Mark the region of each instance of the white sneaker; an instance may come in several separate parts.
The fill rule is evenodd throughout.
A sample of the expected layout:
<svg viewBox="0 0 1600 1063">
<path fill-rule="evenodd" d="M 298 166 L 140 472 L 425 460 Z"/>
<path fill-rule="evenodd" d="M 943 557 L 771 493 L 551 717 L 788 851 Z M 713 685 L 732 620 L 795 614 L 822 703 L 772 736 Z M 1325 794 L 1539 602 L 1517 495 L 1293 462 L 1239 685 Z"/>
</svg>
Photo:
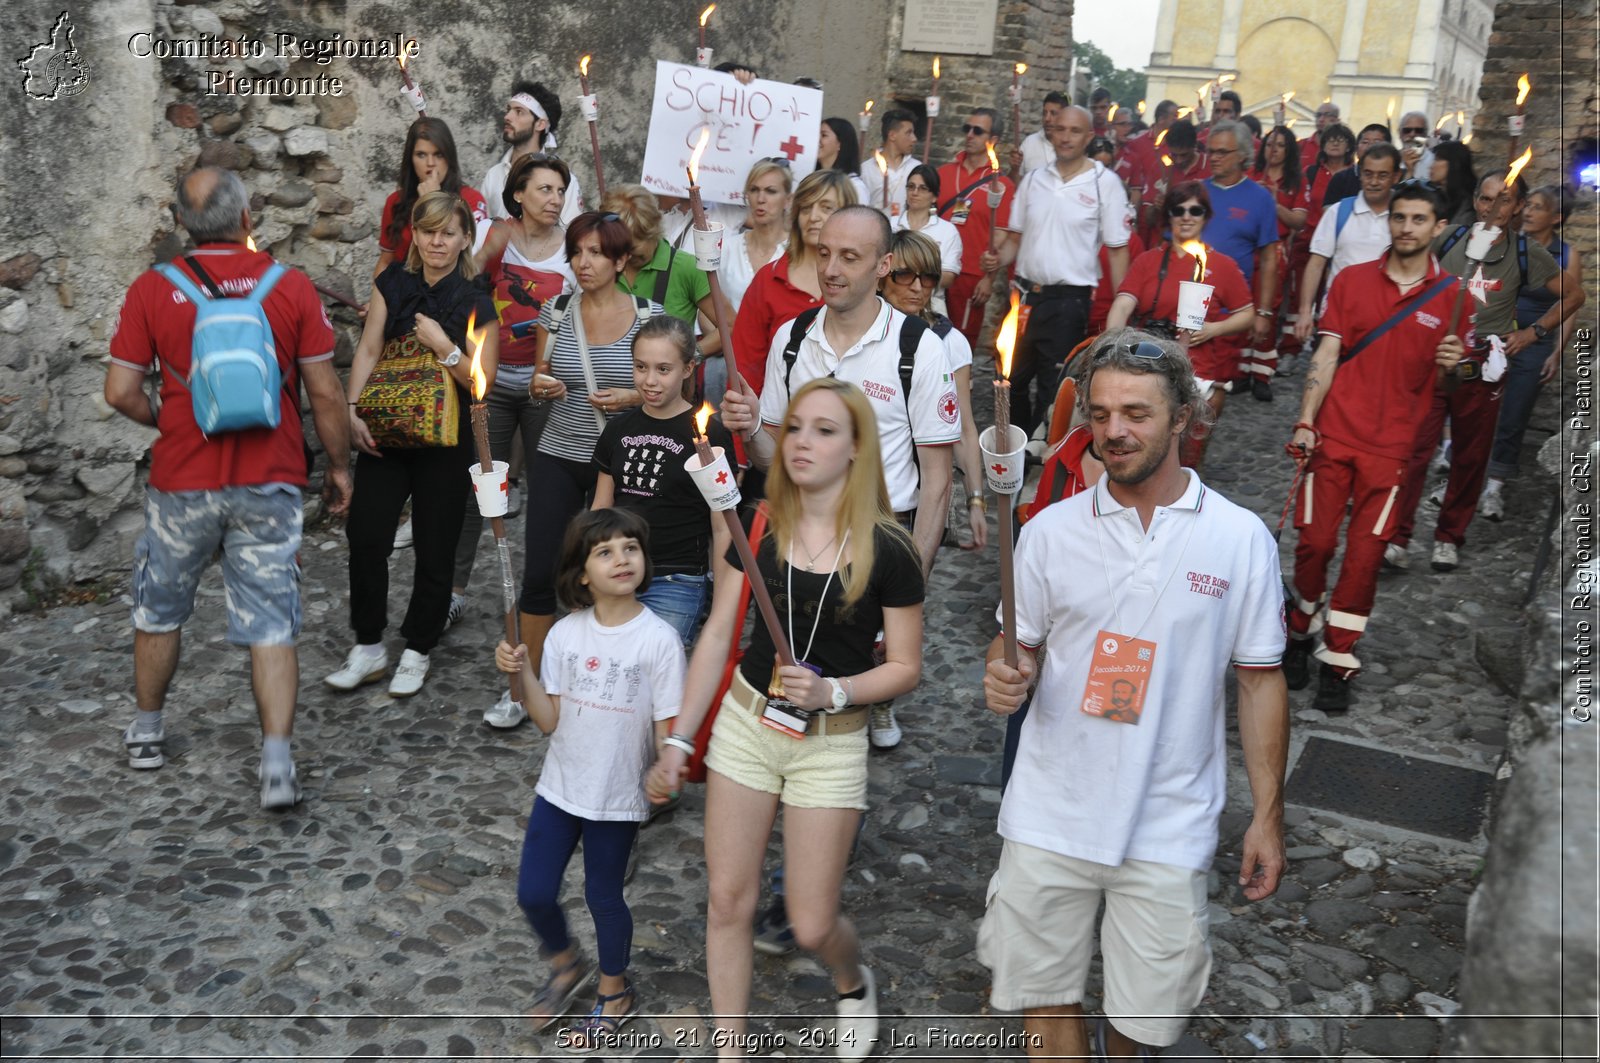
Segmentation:
<svg viewBox="0 0 1600 1063">
<path fill-rule="evenodd" d="M 1385 548 L 1383 556 L 1383 564 L 1388 567 L 1404 571 L 1409 569 L 1411 561 L 1407 548 L 1396 543 L 1388 543 Z"/>
<path fill-rule="evenodd" d="M 895 747 L 902 741 L 902 732 L 896 721 L 892 703 L 873 707 L 870 711 L 869 728 L 869 737 L 872 746 L 882 749 L 890 749 Z"/>
<path fill-rule="evenodd" d="M 294 766 L 291 762 L 287 772 L 277 772 L 270 774 L 263 774 L 260 779 L 260 806 L 263 811 L 279 811 L 291 808 L 300 803 L 303 798 L 302 789 L 298 781 Z"/>
<path fill-rule="evenodd" d="M 1457 546 L 1452 543 L 1441 541 L 1435 543 L 1431 558 L 1431 566 L 1435 571 L 1446 572 L 1456 569 L 1459 563 Z"/>
<path fill-rule="evenodd" d="M 874 975 L 864 963 L 860 968 L 865 990 L 864 999 L 841 999 L 837 1001 L 836 1035 L 838 1059 L 858 1063 L 868 1058 L 878 1037 L 879 1018 Z"/>
<path fill-rule="evenodd" d="M 447 630 L 460 622 L 464 617 L 468 602 L 467 596 L 463 593 L 452 592 L 445 626 Z"/>
<path fill-rule="evenodd" d="M 334 689 L 348 691 L 370 682 L 381 680 L 387 671 L 387 655 L 381 644 L 373 646 L 358 645 L 349 652 L 345 664 L 338 670 L 325 677 L 324 682 Z"/>
<path fill-rule="evenodd" d="M 1451 461 L 1452 441 L 1447 439 L 1440 443 L 1429 463 L 1429 470 L 1435 472 L 1446 472 L 1450 467 Z"/>
<path fill-rule="evenodd" d="M 411 696 L 419 692 L 428 673 L 430 663 L 429 656 L 407 649 L 402 654 L 388 689 L 389 696 L 398 698 Z"/>
<path fill-rule="evenodd" d="M 1477 510 L 1478 514 L 1490 520 L 1498 522 L 1504 518 L 1503 481 L 1490 478 L 1487 482 L 1478 502 Z"/>
<path fill-rule="evenodd" d="M 509 689 L 502 691 L 499 700 L 483 714 L 483 722 L 492 727 L 500 729 L 509 729 L 518 726 L 528 717 L 521 704 L 512 700 Z"/>
<path fill-rule="evenodd" d="M 1447 488 L 1447 484 L 1442 482 L 1433 489 L 1427 496 L 1425 500 L 1427 505 L 1434 508 L 1438 508 L 1442 507 Z"/>
<path fill-rule="evenodd" d="M 400 525 L 395 534 L 393 545 L 395 549 L 402 549 L 412 547 L 413 543 L 413 529 L 412 522 L 410 518 Z"/>
</svg>

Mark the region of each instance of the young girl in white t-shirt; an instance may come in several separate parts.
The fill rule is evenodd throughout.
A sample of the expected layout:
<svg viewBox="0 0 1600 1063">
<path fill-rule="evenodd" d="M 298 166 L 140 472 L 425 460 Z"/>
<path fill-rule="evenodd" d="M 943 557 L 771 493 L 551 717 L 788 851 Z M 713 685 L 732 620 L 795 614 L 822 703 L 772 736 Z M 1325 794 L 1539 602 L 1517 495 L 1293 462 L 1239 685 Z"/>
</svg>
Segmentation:
<svg viewBox="0 0 1600 1063">
<path fill-rule="evenodd" d="M 562 1047 L 601 1048 L 638 1012 L 638 1000 L 627 969 L 634 924 L 623 894 L 625 871 L 639 826 L 648 816 L 643 781 L 681 703 L 685 664 L 681 641 L 674 629 L 639 602 L 636 591 L 651 580 L 647 525 L 629 510 L 605 509 L 582 513 L 568 527 L 558 568 L 557 595 L 570 612 L 549 631 L 544 644 L 542 684 L 535 680 L 525 646 L 500 642 L 495 659 L 501 671 L 521 674 L 524 704 L 532 721 L 551 738 L 527 827 L 518 882 L 518 900 L 551 965 L 550 978 L 535 997 L 530 1016 L 541 1031 L 556 1023 L 588 982 L 592 969 L 570 938 L 559 900 L 562 878 L 580 838 L 584 846 L 585 898 L 594 920 L 600 972 L 596 1002 L 590 1013 L 562 1036 Z"/>
</svg>

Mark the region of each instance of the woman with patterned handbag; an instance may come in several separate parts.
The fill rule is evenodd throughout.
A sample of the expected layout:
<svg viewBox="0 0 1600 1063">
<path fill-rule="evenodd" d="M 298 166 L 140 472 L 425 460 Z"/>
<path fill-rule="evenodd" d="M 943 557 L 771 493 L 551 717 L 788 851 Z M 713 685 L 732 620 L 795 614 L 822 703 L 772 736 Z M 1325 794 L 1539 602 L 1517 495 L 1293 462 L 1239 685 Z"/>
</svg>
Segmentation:
<svg viewBox="0 0 1600 1063">
<path fill-rule="evenodd" d="M 384 677 L 389 661 L 381 640 L 387 623 L 388 563 L 402 507 L 412 497 L 415 559 L 412 595 L 401 629 L 406 645 L 388 692 L 401 698 L 419 692 L 429 668 L 429 654 L 444 630 L 449 606 L 454 554 L 470 492 L 469 466 L 477 461 L 463 409 L 470 402 L 467 322 L 475 315 L 483 341 L 482 370 L 492 383 L 498 362 L 499 337 L 492 300 L 485 286 L 475 282 L 471 253 L 476 227 L 470 207 L 458 196 L 444 191 L 422 195 L 411 214 L 413 238 L 405 264 L 393 263 L 375 278 L 364 330 L 353 361 L 347 386 L 353 442 L 359 451 L 348 525 L 351 623 L 357 640 L 343 667 L 326 677 L 327 685 L 345 691 Z"/>
</svg>

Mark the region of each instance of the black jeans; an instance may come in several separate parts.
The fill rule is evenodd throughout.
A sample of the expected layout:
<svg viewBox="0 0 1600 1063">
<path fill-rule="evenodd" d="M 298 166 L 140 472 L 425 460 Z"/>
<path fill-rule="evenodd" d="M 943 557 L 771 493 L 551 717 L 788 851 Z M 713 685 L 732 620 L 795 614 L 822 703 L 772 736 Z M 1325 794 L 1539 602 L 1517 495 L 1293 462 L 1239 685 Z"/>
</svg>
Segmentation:
<svg viewBox="0 0 1600 1063">
<path fill-rule="evenodd" d="M 1025 295 L 1031 308 L 1026 331 L 1018 341 L 1011 375 L 1012 389 L 1012 422 L 1030 436 L 1053 401 L 1060 384 L 1061 370 L 1066 357 L 1085 337 L 1087 331 L 1092 288 L 1078 287 L 1057 293 Z M 1031 386 L 1037 384 L 1037 401 L 1030 392 Z"/>
<path fill-rule="evenodd" d="M 527 470 L 528 500 L 525 506 L 525 567 L 519 607 L 522 612 L 533 615 L 554 616 L 557 602 L 555 587 L 562 543 L 571 520 L 588 504 L 597 480 L 597 469 L 593 463 L 581 463 L 540 453 L 529 455 Z"/>
<path fill-rule="evenodd" d="M 437 644 L 446 624 L 450 600 L 453 560 L 472 486 L 467 466 L 475 461 L 470 431 L 465 424 L 455 447 L 384 448 L 382 458 L 359 454 L 354 471 L 354 490 L 347 526 L 349 548 L 350 616 L 358 643 L 373 644 L 381 641 L 386 626 L 389 583 L 388 563 L 401 512 L 408 497 L 413 499 L 414 568 L 411 598 L 400 630 L 408 648 L 425 655 Z"/>
<path fill-rule="evenodd" d="M 524 387 L 511 389 L 495 387 L 490 389 L 486 397 L 488 416 L 487 434 L 492 461 L 505 461 L 515 468 L 512 458 L 513 446 L 519 433 L 524 451 L 524 469 L 533 453 L 548 416 L 548 404 L 535 404 Z M 466 590 L 469 584 L 485 520 L 474 503 L 467 508 L 454 561 L 454 586 Z"/>
</svg>

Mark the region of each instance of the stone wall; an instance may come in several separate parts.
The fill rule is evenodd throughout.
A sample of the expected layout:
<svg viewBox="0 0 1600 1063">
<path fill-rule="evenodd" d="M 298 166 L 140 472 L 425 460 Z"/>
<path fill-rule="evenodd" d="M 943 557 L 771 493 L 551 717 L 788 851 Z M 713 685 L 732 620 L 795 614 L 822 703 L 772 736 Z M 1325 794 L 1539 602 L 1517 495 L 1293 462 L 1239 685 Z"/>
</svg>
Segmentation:
<svg viewBox="0 0 1600 1063">
<path fill-rule="evenodd" d="M 438 0 L 393 4 L 216 0 L 206 4 L 112 0 L 72 9 L 75 45 L 90 74 L 84 92 L 52 100 L 29 99 L 17 70 L 0 78 L 0 97 L 11 119 L 0 136 L 0 616 L 30 584 L 121 577 L 142 521 L 141 502 L 152 432 L 115 415 L 101 399 L 108 343 L 125 289 L 139 272 L 185 247 L 170 213 L 174 177 L 200 162 L 238 170 L 252 191 L 258 243 L 328 288 L 364 301 L 382 202 L 396 182 L 400 148 L 413 111 L 399 96 L 400 76 L 393 60 L 337 58 L 327 65 L 269 55 L 244 60 L 139 57 L 129 50 L 130 37 L 141 32 L 162 40 L 242 37 L 272 43 L 279 32 L 313 39 L 415 37 L 422 48 L 411 69 L 427 96 L 429 114 L 451 122 L 466 180 L 473 185 L 502 152 L 498 126 L 510 82 L 525 75 L 546 82 L 566 103 L 560 148 L 587 189 L 594 185 L 584 126 L 577 114 L 576 58 L 593 53 L 593 87 L 601 99 L 603 160 L 612 181 L 638 176 L 656 57 L 692 60 L 698 0 L 644 4 L 607 0 L 540 5 L 493 0 L 466 8 Z M 915 96 L 925 91 L 908 73 L 927 64 L 919 55 L 892 67 L 900 5 L 798 0 L 787 5 L 720 5 L 708 26 L 718 59 L 739 58 L 779 81 L 807 74 L 825 82 L 827 113 L 855 115 L 866 98 L 903 85 Z M 1065 69 L 1071 0 L 1002 0 L 1001 56 L 953 62 L 946 81 L 948 115 L 982 99 L 998 104 L 1015 58 Z M 207 70 L 247 76 L 339 77 L 345 94 L 292 98 L 205 94 Z M 7 11 L 18 60 L 33 43 L 48 41 L 62 7 L 53 0 L 16 0 Z M 359 329 L 353 313 L 334 309 L 341 365 L 347 362 Z M 944 119 L 943 134 L 956 132 L 956 117 Z"/>
</svg>

